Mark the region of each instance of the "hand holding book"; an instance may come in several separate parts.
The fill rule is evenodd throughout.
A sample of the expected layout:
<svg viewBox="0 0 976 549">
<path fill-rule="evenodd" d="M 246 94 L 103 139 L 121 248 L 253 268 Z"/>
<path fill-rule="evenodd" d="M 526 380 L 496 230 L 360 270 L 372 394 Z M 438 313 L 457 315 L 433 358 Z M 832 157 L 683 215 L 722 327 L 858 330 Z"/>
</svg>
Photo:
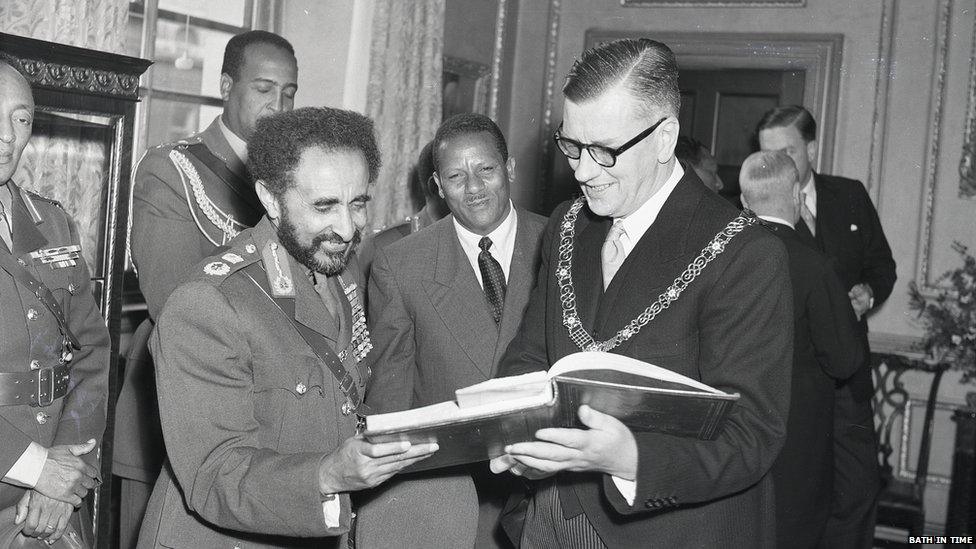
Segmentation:
<svg viewBox="0 0 976 549">
<path fill-rule="evenodd" d="M 491 470 L 496 473 L 509 469 L 514 474 L 531 478 L 541 478 L 563 471 L 597 471 L 627 480 L 632 480 L 636 477 L 637 461 L 637 446 L 632 431 L 619 420 L 610 415 L 599 412 L 584 404 L 578 408 L 578 416 L 585 429 L 563 428 L 546 428 L 535 431 L 536 440 L 508 445 L 504 448 L 505 454 L 491 460 Z"/>
</svg>

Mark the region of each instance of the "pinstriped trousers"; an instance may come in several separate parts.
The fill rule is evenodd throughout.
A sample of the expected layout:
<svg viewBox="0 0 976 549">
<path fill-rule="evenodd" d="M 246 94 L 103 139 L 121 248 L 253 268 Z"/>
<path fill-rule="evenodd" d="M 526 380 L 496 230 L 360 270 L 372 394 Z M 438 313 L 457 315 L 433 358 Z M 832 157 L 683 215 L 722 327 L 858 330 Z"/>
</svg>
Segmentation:
<svg viewBox="0 0 976 549">
<path fill-rule="evenodd" d="M 607 549 L 584 513 L 569 519 L 564 518 L 558 491 L 554 480 L 549 480 L 539 487 L 528 507 L 520 545 L 520 549 Z"/>
</svg>

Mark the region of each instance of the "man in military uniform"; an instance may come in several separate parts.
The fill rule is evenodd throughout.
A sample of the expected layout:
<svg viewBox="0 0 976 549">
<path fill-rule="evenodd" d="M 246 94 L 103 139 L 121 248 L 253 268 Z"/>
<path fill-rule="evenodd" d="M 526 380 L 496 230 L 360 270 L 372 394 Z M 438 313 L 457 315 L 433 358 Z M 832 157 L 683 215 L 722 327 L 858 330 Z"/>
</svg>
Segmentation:
<svg viewBox="0 0 976 549">
<path fill-rule="evenodd" d="M 292 108 L 297 85 L 297 66 L 292 46 L 280 36 L 262 31 L 250 31 L 231 38 L 225 50 L 220 86 L 225 110 L 205 131 L 180 142 L 162 145 L 148 151 L 137 169 L 134 183 L 131 252 L 150 317 L 137 331 L 128 354 L 125 380 L 118 405 L 113 472 L 123 478 L 120 523 L 121 547 L 131 547 L 135 542 L 151 489 L 163 461 L 163 445 L 159 428 L 152 368 L 146 345 L 149 332 L 168 296 L 192 266 L 261 218 L 263 211 L 246 168 L 247 141 L 253 133 L 257 118 Z"/>
<path fill-rule="evenodd" d="M 15 59 L 0 54 L 0 312 L 0 508 L 0 536 L 19 524 L 22 535 L 55 541 L 67 532 L 73 537 L 87 535 L 91 525 L 75 512 L 88 492 L 100 482 L 96 449 L 105 429 L 108 369 L 109 335 L 92 297 L 89 272 L 80 253 L 79 239 L 72 222 L 59 204 L 18 187 L 11 179 L 31 134 L 34 103 L 28 79 Z"/>
<path fill-rule="evenodd" d="M 350 493 L 376 485 L 435 450 L 437 445 L 372 444 L 355 435 L 357 416 L 370 374 L 363 361 L 371 346 L 362 307 L 358 271 L 348 260 L 366 220 L 367 187 L 377 176 L 380 160 L 370 120 L 356 113 L 332 109 L 305 108 L 260 119 L 250 145 L 249 165 L 267 216 L 196 267 L 188 282 L 175 289 L 164 307 L 149 343 L 156 366 L 160 416 L 168 458 L 154 489 L 139 540 L 139 547 L 294 547 L 299 546 L 344 547 L 352 516 Z"/>
</svg>

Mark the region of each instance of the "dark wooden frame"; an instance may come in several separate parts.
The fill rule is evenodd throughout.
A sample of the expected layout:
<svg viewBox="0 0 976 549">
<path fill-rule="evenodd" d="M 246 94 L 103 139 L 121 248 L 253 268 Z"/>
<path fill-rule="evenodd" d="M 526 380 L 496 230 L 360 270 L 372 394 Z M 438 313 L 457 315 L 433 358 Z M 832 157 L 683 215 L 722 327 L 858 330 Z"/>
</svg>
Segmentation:
<svg viewBox="0 0 976 549">
<path fill-rule="evenodd" d="M 132 159 L 132 146 L 136 104 L 139 100 L 139 78 L 152 63 L 146 60 L 0 33 L 0 50 L 19 59 L 29 75 L 37 107 L 47 111 L 95 114 L 111 119 L 112 142 L 108 150 L 108 179 L 105 183 L 106 199 L 103 227 L 104 237 L 100 243 L 101 265 L 92 265 L 92 273 L 101 273 L 101 280 L 93 279 L 100 290 L 98 303 L 111 335 L 110 371 L 107 425 L 100 452 L 103 483 L 92 500 L 96 533 L 96 546 L 108 548 L 114 525 L 113 513 L 104 511 L 111 509 L 112 487 L 112 445 L 114 429 L 114 411 L 121 381 L 119 366 L 120 325 L 122 305 L 122 279 L 125 260 Z"/>
</svg>

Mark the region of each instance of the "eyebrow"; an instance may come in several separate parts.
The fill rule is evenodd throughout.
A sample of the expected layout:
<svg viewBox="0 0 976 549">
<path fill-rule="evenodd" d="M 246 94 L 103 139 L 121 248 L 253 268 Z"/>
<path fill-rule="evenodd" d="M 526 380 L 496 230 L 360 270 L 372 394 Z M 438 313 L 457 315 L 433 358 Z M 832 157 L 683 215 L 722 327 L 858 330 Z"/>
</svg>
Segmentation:
<svg viewBox="0 0 976 549">
<path fill-rule="evenodd" d="M 352 202 L 368 202 L 372 200 L 372 197 L 368 194 L 362 194 L 353 198 Z"/>
</svg>

